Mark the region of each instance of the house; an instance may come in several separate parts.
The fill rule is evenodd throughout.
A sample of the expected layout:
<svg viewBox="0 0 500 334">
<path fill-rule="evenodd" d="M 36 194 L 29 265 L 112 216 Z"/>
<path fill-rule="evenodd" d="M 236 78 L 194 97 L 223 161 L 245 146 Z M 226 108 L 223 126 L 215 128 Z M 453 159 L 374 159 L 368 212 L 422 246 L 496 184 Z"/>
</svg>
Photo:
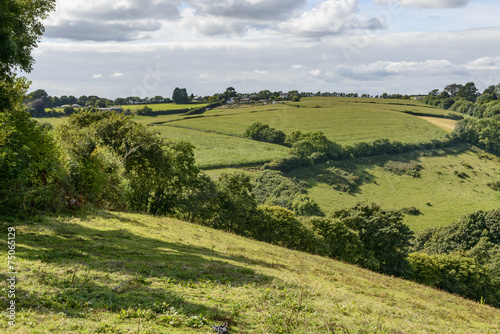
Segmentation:
<svg viewBox="0 0 500 334">
<path fill-rule="evenodd" d="M 121 112 L 124 110 L 120 107 L 111 107 L 107 108 L 97 108 L 97 110 L 104 111 L 110 111 Z"/>
<path fill-rule="evenodd" d="M 280 92 L 279 95 L 279 97 L 283 99 L 287 99 L 289 96 L 289 94 L 288 93 L 284 93 Z"/>
</svg>

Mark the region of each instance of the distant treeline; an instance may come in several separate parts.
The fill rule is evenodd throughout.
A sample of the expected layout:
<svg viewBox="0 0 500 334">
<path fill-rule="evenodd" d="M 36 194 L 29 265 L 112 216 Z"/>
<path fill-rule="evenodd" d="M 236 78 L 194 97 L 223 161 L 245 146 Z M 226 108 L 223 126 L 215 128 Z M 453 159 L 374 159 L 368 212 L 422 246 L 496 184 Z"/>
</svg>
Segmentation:
<svg viewBox="0 0 500 334">
<path fill-rule="evenodd" d="M 480 93 L 473 82 L 469 82 L 464 85 L 458 84 L 451 84 L 445 87 L 443 91 L 436 89 L 430 92 L 423 100 L 424 103 L 438 107 L 443 109 L 457 112 L 478 118 L 494 118 L 499 119 L 500 109 L 500 84 L 490 86 Z"/>
</svg>

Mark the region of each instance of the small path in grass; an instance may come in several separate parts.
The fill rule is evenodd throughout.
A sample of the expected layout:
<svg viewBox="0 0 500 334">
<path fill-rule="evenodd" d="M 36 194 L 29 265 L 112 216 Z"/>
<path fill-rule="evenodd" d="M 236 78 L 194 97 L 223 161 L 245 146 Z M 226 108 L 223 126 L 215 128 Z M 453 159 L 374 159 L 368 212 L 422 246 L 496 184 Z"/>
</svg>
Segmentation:
<svg viewBox="0 0 500 334">
<path fill-rule="evenodd" d="M 457 122 L 458 121 L 444 118 L 433 117 L 423 116 L 418 116 L 418 117 L 438 126 L 439 127 L 450 133 L 453 131 Z"/>
</svg>

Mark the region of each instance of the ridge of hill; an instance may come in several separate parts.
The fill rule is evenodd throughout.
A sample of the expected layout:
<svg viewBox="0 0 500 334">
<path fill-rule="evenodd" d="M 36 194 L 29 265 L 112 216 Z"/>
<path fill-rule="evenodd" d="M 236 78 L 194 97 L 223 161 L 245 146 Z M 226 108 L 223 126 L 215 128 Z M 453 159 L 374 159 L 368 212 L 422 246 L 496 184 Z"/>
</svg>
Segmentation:
<svg viewBox="0 0 500 334">
<path fill-rule="evenodd" d="M 17 283 L 16 326 L 8 329 L 7 320 L 0 323 L 0 330 L 17 333 L 210 333 L 212 326 L 231 320 L 231 333 L 496 333 L 500 328 L 500 310 L 408 281 L 379 274 L 340 262 L 255 241 L 220 231 L 172 219 L 113 212 L 95 212 L 83 217 L 68 217 L 42 216 L 28 222 L 10 223 L 16 230 Z M 0 275 L 6 280 L 7 270 L 3 269 Z M 2 249 L 7 249 L 6 241 L 1 239 Z"/>
</svg>

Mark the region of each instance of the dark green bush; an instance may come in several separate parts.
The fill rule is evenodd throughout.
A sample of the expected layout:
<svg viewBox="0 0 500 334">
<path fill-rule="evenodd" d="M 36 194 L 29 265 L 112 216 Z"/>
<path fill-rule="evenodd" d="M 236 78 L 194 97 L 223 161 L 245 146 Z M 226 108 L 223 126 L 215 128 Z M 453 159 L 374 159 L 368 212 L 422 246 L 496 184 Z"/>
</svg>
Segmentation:
<svg viewBox="0 0 500 334">
<path fill-rule="evenodd" d="M 244 137 L 250 138 L 254 140 L 272 143 L 281 145 L 285 144 L 286 135 L 281 131 L 259 122 L 255 122 L 244 132 Z"/>
</svg>

